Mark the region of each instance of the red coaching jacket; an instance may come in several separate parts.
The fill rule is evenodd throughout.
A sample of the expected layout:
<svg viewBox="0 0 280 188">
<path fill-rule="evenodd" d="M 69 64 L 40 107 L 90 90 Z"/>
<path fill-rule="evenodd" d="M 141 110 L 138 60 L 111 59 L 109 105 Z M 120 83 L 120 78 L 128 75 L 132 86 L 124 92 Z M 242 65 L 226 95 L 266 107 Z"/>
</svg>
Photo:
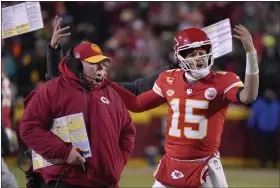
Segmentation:
<svg viewBox="0 0 280 188">
<path fill-rule="evenodd" d="M 134 147 L 134 141 L 136 132 L 130 116 L 125 106 L 116 91 L 104 82 L 97 88 L 93 88 L 88 91 L 83 91 L 78 79 L 67 67 L 64 58 L 58 66 L 63 75 L 51 80 L 39 88 L 34 91 L 26 98 L 25 103 L 26 108 L 20 123 L 20 135 L 27 146 L 46 158 L 57 158 L 66 160 L 71 150 L 72 146 L 67 145 L 58 137 L 50 132 L 53 119 L 60 117 L 77 113 L 83 112 L 91 149 L 92 157 L 87 160 L 88 171 L 83 171 L 81 165 L 72 166 L 66 163 L 43 168 L 37 170 L 42 176 L 46 183 L 50 181 L 57 181 L 63 170 L 64 172 L 60 180 L 73 185 L 90 187 L 103 186 L 116 186 L 120 179 L 121 173 L 127 161 L 131 157 Z"/>
</svg>

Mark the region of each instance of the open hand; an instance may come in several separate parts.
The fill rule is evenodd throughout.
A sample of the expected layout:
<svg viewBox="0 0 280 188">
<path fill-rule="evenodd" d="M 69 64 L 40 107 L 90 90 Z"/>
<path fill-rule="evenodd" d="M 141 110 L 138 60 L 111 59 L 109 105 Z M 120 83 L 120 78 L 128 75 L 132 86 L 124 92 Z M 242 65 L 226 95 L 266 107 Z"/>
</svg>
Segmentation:
<svg viewBox="0 0 280 188">
<path fill-rule="evenodd" d="M 55 19 L 54 28 L 53 33 L 50 44 L 51 47 L 57 49 L 59 43 L 61 38 L 68 36 L 70 36 L 71 33 L 69 32 L 67 33 L 63 33 L 71 27 L 69 26 L 62 28 L 60 28 L 62 20 L 62 18 L 59 18 L 56 14 Z"/>
<path fill-rule="evenodd" d="M 234 31 L 239 35 L 233 35 L 233 37 L 239 39 L 241 41 L 246 52 L 249 52 L 255 49 L 254 46 L 252 38 L 250 33 L 249 32 L 244 26 L 240 25 L 236 25 L 234 29 Z"/>
</svg>

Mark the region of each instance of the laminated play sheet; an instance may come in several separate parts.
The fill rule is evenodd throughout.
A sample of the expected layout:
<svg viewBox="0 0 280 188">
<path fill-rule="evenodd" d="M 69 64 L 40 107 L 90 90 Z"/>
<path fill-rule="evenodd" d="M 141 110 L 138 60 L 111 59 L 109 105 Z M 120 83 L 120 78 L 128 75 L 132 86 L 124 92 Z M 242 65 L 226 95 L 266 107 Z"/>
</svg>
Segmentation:
<svg viewBox="0 0 280 188">
<path fill-rule="evenodd" d="M 202 29 L 205 33 L 206 32 L 210 40 L 211 40 L 212 46 L 213 57 L 216 58 L 220 57 L 231 52 L 232 50 L 232 37 L 230 20 L 228 19 L 226 19 L 206 27 Z"/>
<path fill-rule="evenodd" d="M 70 143 L 74 146 L 81 149 L 83 151 L 82 156 L 85 158 L 91 157 L 91 152 L 88 138 L 84 120 L 82 112 L 81 113 L 75 114 L 58 118 L 54 119 L 53 124 L 51 131 L 65 142 L 69 142 Z M 34 151 L 32 149 L 32 155 L 33 169 L 43 168 L 44 167 L 56 164 L 62 163 L 65 162 L 59 159 L 46 159 Z"/>
<path fill-rule="evenodd" d="M 40 3 L 38 2 L 24 2 L 26 3 L 22 3 L 7 7 L 3 8 L 2 9 L 1 20 L 2 18 L 1 27 L 1 35 L 2 39 L 22 34 L 40 29 L 44 27 L 43 25 L 43 21 L 41 11 Z"/>
</svg>

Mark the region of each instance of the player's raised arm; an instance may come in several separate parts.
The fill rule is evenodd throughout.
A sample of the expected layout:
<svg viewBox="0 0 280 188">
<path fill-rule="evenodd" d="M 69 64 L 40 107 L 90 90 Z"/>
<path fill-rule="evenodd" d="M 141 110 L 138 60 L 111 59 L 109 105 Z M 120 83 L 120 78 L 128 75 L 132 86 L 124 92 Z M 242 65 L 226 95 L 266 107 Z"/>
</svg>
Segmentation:
<svg viewBox="0 0 280 188">
<path fill-rule="evenodd" d="M 251 35 L 247 29 L 244 26 L 240 25 L 236 25 L 234 29 L 234 31 L 238 34 L 233 36 L 241 41 L 246 52 L 246 72 L 245 79 L 244 88 L 240 93 L 240 101 L 244 104 L 248 104 L 253 102 L 257 98 L 259 85 L 259 69 L 258 65 L 257 52 L 254 46 L 253 41 Z"/>
<path fill-rule="evenodd" d="M 137 96 L 113 82 L 108 80 L 107 79 L 108 84 L 119 94 L 127 108 L 129 110 L 133 112 L 142 112 L 151 109 L 155 108 L 166 102 L 166 99 L 162 97 L 156 93 L 152 90 L 147 91 Z"/>
</svg>

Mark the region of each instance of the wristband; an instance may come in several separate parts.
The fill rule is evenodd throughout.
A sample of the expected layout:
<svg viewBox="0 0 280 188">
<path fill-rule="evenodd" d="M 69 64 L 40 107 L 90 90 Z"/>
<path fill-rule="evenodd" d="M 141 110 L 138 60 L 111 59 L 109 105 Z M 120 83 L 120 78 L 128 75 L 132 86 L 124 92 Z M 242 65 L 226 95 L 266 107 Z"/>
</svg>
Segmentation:
<svg viewBox="0 0 280 188">
<path fill-rule="evenodd" d="M 257 51 L 255 49 L 251 52 L 247 52 L 246 55 L 246 74 L 253 75 L 253 74 L 257 74 L 259 73 L 258 60 L 257 55 Z"/>
</svg>

